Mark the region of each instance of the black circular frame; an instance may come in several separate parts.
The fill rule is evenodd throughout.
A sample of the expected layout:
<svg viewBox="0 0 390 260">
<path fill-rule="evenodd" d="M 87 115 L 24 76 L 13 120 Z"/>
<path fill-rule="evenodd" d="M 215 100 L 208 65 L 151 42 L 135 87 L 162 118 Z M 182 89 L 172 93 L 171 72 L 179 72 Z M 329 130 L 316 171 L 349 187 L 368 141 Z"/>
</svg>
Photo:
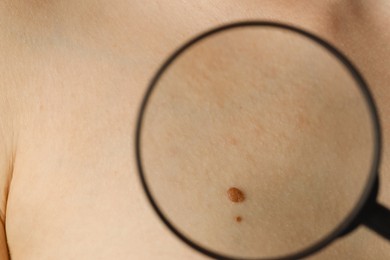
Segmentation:
<svg viewBox="0 0 390 260">
<path fill-rule="evenodd" d="M 283 260 L 303 258 L 323 248 L 339 237 L 344 235 L 352 230 L 361 223 L 362 213 L 363 209 L 367 208 L 368 200 L 371 203 L 375 202 L 377 192 L 378 180 L 378 168 L 380 163 L 381 149 L 381 133 L 378 113 L 373 99 L 369 89 L 365 81 L 362 76 L 345 55 L 330 44 L 317 36 L 298 28 L 288 25 L 276 22 L 266 21 L 245 21 L 224 25 L 208 31 L 192 39 L 185 44 L 173 53 L 163 64 L 152 79 L 141 104 L 136 127 L 136 136 L 135 144 L 136 160 L 139 174 L 142 186 L 153 209 L 168 228 L 179 238 L 185 243 L 194 249 L 210 257 L 225 260 L 234 260 L 243 259 L 220 254 L 205 248 L 198 244 L 192 241 L 177 230 L 171 222 L 167 219 L 159 208 L 152 195 L 149 189 L 142 166 L 140 140 L 142 128 L 143 116 L 150 96 L 160 78 L 165 71 L 178 56 L 195 44 L 212 35 L 228 30 L 246 27 L 267 27 L 294 32 L 318 44 L 328 51 L 342 63 L 347 69 L 359 87 L 367 103 L 371 116 L 374 135 L 374 152 L 370 175 L 365 189 L 361 195 L 358 202 L 343 222 L 336 227 L 332 232 L 320 241 L 314 244 L 302 251 L 288 255 L 284 255 L 279 257 L 265 258 L 246 258 L 244 259 L 274 260 L 278 259 Z"/>
</svg>

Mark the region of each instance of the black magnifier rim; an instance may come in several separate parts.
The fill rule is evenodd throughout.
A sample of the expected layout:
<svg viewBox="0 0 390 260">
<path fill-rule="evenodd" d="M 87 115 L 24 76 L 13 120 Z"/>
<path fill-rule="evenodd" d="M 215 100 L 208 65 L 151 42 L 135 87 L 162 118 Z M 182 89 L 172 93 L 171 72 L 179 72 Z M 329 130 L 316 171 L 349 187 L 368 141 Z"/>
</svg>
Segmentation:
<svg viewBox="0 0 390 260">
<path fill-rule="evenodd" d="M 162 65 L 152 79 L 146 92 L 139 111 L 136 128 L 135 143 L 136 161 L 142 186 L 153 209 L 168 228 L 172 232 L 185 243 L 194 249 L 210 257 L 225 260 L 236 260 L 240 259 L 257 260 L 276 260 L 299 259 L 307 256 L 323 248 L 337 238 L 357 218 L 368 198 L 375 182 L 377 176 L 381 153 L 381 131 L 379 117 L 375 103 L 368 87 L 362 76 L 352 63 L 341 52 L 324 40 L 306 31 L 293 26 L 277 22 L 269 21 L 242 21 L 220 26 L 210 30 L 195 37 L 174 52 Z M 167 219 L 159 208 L 152 195 L 149 189 L 142 166 L 140 140 L 142 128 L 143 117 L 150 96 L 161 76 L 174 60 L 181 54 L 195 44 L 207 37 L 224 31 L 244 27 L 268 27 L 295 32 L 317 43 L 327 50 L 343 64 L 348 70 L 360 89 L 367 103 L 371 116 L 374 135 L 374 152 L 370 175 L 368 179 L 366 187 L 361 196 L 358 202 L 349 214 L 345 220 L 341 223 L 328 235 L 318 242 L 303 250 L 292 254 L 268 258 L 240 258 L 224 255 L 205 248 L 194 242 L 178 231 L 171 222 Z"/>
</svg>

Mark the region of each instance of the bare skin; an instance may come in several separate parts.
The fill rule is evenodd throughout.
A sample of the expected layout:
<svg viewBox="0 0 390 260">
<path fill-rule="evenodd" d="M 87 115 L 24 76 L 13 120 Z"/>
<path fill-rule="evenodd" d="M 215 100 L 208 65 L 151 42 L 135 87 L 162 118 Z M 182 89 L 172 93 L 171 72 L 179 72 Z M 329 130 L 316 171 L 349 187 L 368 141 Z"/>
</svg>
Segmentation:
<svg viewBox="0 0 390 260">
<path fill-rule="evenodd" d="M 167 231 L 149 207 L 139 182 L 136 172 L 133 149 L 135 119 L 142 96 L 151 77 L 161 63 L 175 48 L 194 35 L 212 27 L 228 22 L 249 19 L 271 19 L 289 23 L 305 28 L 330 41 L 346 53 L 361 70 L 371 87 L 381 113 L 384 136 L 384 153 L 381 169 L 382 187 L 390 185 L 390 161 L 388 149 L 390 122 L 389 92 L 386 85 L 390 82 L 390 73 L 386 70 L 390 65 L 389 3 L 385 1 L 315 1 L 302 1 L 293 4 L 289 1 L 249 1 L 242 3 L 232 1 L 184 3 L 180 1 L 171 1 L 161 4 L 138 1 L 129 2 L 77 1 L 52 2 L 44 1 L 5 1 L 0 4 L 0 57 L 0 87 L 3 94 L 0 100 L 1 127 L 0 196 L 3 229 L 0 229 L 0 259 L 29 259 L 204 259 L 204 257 L 183 244 Z M 390 247 L 387 242 L 364 228 L 359 230 L 315 255 L 311 259 L 389 259 Z M 390 192 L 382 188 L 379 199 L 386 205 L 390 206 Z M 241 226 L 248 218 L 243 216 Z"/>
</svg>

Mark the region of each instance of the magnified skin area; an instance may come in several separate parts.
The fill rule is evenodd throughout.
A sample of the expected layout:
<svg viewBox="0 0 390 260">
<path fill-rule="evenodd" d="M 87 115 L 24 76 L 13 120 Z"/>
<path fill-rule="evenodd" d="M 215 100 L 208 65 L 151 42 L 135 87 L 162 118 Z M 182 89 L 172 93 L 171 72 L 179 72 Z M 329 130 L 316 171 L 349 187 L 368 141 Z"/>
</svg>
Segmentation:
<svg viewBox="0 0 390 260">
<path fill-rule="evenodd" d="M 390 206 L 389 179 L 388 136 L 390 110 L 388 89 L 390 52 L 388 48 L 389 36 L 389 10 L 387 1 L 273 1 L 195 1 L 165 1 L 161 3 L 149 1 L 7 1 L 0 2 L 0 118 L 1 122 L 0 169 L 0 208 L 4 229 L 0 229 L 0 259 L 8 259 L 8 249 L 13 260 L 33 259 L 208 259 L 181 242 L 168 231 L 151 209 L 139 182 L 134 159 L 134 130 L 139 106 L 149 81 L 165 58 L 184 42 L 201 32 L 224 23 L 250 19 L 270 19 L 293 24 L 313 32 L 333 43 L 350 57 L 366 78 L 378 103 L 384 131 L 384 159 L 380 170 L 381 180 L 380 201 Z M 254 196 L 261 194 L 250 187 L 253 178 L 240 178 L 220 183 L 220 195 L 213 197 L 188 197 L 200 203 L 218 201 L 214 209 L 229 207 L 229 214 L 219 215 L 216 221 L 227 221 L 232 229 L 243 230 L 252 220 Z M 386 241 L 364 228 L 359 228 L 356 232 L 334 243 L 308 259 L 390 259 L 390 246 Z M 226 190 L 232 186 L 240 188 L 245 193 L 246 201 L 236 204 L 228 200 Z M 242 147 L 241 135 L 219 135 L 220 144 L 229 147 Z M 283 181 L 287 175 L 273 176 L 271 187 Z M 237 216 L 242 216 L 242 223 L 234 221 Z M 332 212 L 331 207 L 317 213 Z M 240 174 L 249 173 L 241 169 Z M 347 195 L 350 190 L 342 189 Z M 194 195 L 200 190 L 192 190 Z"/>
<path fill-rule="evenodd" d="M 266 28 L 243 28 L 224 32 L 208 38 L 191 48 L 171 64 L 162 75 L 150 97 L 145 111 L 141 131 L 141 159 L 146 180 L 157 203 L 170 222 L 191 239 L 212 250 L 239 257 L 254 257 L 271 258 L 290 254 L 302 250 L 323 238 L 342 222 L 353 208 L 362 194 L 370 172 L 374 145 L 372 127 L 368 108 L 358 87 L 342 64 L 318 45 L 291 32 Z M 231 182 L 245 190 L 249 198 L 239 207 L 227 203 L 221 204 L 223 190 Z M 238 213 L 246 215 L 245 226 L 231 227 L 231 217 L 224 216 Z M 243 201 L 245 196 L 240 189 L 232 188 L 228 192 L 233 203 Z"/>
</svg>

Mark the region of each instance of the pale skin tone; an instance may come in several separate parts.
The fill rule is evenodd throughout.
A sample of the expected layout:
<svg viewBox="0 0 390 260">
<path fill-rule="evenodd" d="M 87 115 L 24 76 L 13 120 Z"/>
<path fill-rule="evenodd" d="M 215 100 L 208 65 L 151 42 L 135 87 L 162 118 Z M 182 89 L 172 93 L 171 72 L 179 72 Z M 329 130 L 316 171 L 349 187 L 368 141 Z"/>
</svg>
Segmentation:
<svg viewBox="0 0 390 260">
<path fill-rule="evenodd" d="M 271 19 L 293 24 L 309 30 L 330 41 L 347 54 L 360 69 L 370 85 L 381 113 L 384 138 L 384 154 L 380 171 L 382 188 L 389 185 L 390 160 L 388 150 L 390 119 L 389 91 L 390 41 L 390 6 L 389 1 L 301 1 L 248 1 L 240 3 L 233 1 L 198 1 L 194 3 L 175 1 L 152 3 L 144 1 L 83 1 L 5 1 L 0 3 L 0 61 L 0 86 L 2 94 L 0 100 L 1 127 L 0 164 L 0 210 L 1 214 L 0 243 L 0 259 L 49 259 L 206 259 L 186 246 L 168 232 L 150 208 L 138 180 L 133 153 L 135 120 L 140 102 L 149 80 L 163 60 L 178 46 L 196 34 L 223 23 L 249 19 Z M 390 244 L 366 229 L 360 229 L 316 255 L 311 259 L 388 259 L 390 255 Z M 390 206 L 390 191 L 382 189 L 378 200 Z M 243 179 L 240 187 L 252 181 Z M 244 216 L 239 225 L 246 224 Z"/>
</svg>

